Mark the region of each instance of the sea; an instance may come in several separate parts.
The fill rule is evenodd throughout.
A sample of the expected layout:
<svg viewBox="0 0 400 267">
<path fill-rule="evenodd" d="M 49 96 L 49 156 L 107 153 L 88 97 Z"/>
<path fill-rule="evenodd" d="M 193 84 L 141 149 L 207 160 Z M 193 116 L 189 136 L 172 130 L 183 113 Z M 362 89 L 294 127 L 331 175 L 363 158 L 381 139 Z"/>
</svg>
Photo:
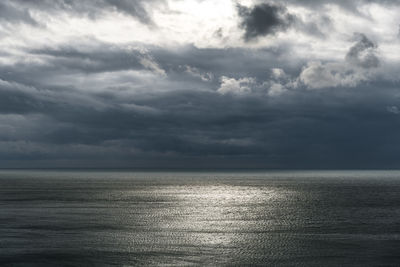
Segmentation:
<svg viewBox="0 0 400 267">
<path fill-rule="evenodd" d="M 203 171 L 167 171 L 93 170 L 0 170 L 0 266 L 400 266 L 400 171 L 260 171 L 235 170 Z"/>
</svg>

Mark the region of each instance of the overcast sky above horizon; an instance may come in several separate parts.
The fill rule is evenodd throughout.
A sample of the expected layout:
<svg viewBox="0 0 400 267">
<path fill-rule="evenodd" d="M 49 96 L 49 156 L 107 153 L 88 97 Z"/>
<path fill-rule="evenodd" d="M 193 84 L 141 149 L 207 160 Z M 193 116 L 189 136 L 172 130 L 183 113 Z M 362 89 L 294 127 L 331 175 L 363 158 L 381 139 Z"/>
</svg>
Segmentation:
<svg viewBox="0 0 400 267">
<path fill-rule="evenodd" d="M 53 0 L 4 0 L 0 5 L 0 167 L 141 167 L 306 168 L 400 168 L 400 4 L 398 0 L 319 1 L 301 0 L 268 1 L 254 0 Z"/>
</svg>

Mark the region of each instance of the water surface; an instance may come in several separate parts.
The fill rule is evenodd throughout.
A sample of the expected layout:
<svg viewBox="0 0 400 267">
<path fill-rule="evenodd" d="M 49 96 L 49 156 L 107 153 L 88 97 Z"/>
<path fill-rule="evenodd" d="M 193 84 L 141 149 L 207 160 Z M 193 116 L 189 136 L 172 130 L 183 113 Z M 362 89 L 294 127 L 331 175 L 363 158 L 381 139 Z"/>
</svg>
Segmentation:
<svg viewBox="0 0 400 267">
<path fill-rule="evenodd" d="M 246 172 L 242 171 L 220 172 L 142 172 L 116 171 L 23 171 L 5 170 L 0 172 L 0 266 L 61 266 L 216 265 L 319 266 L 400 266 L 400 171 L 270 171 Z"/>
</svg>

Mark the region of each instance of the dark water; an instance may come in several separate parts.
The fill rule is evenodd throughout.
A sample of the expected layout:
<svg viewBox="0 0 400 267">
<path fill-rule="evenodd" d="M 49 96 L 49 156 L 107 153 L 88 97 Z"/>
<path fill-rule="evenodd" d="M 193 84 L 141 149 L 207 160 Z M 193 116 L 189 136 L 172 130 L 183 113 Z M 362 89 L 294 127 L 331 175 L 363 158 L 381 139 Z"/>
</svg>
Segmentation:
<svg viewBox="0 0 400 267">
<path fill-rule="evenodd" d="M 161 172 L 25 171 L 0 171 L 0 266 L 92 266 L 211 265 L 318 266 L 400 266 L 400 172 L 385 171 L 255 172 L 181 172 L 175 173 Z"/>
</svg>

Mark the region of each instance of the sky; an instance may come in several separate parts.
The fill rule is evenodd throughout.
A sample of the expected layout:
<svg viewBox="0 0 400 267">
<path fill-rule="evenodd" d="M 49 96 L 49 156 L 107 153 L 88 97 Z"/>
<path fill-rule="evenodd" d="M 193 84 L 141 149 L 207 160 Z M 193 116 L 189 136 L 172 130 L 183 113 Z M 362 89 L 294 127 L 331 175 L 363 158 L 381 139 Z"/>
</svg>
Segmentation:
<svg viewBox="0 0 400 267">
<path fill-rule="evenodd" d="M 400 168 L 400 0 L 315 1 L 307 0 L 131 0 L 5 0 L 0 2 L 0 168 L 279 168 L 284 169 L 317 168 L 335 169 L 346 168 Z"/>
</svg>

